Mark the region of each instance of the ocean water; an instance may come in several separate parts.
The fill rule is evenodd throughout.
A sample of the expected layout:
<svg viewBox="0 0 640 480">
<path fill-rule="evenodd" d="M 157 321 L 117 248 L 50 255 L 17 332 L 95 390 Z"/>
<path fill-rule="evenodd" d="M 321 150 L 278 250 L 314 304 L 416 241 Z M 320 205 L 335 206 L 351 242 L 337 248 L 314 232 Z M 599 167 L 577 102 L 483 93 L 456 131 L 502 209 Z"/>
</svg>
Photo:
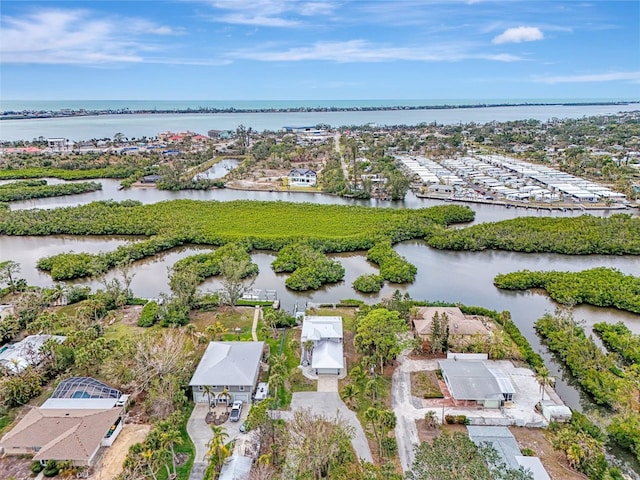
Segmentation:
<svg viewBox="0 0 640 480">
<path fill-rule="evenodd" d="M 416 125 L 422 123 L 450 124 L 499 122 L 532 119 L 546 121 L 556 118 L 560 119 L 612 114 L 640 110 L 640 103 L 629 104 L 551 105 L 525 105 L 461 108 L 394 110 L 292 111 L 201 113 L 114 114 L 9 120 L 0 120 L 0 141 L 31 140 L 40 137 L 48 138 L 61 137 L 76 141 L 106 138 L 112 138 L 118 132 L 129 138 L 154 137 L 163 131 L 191 131 L 205 135 L 210 130 L 235 130 L 240 124 L 258 131 L 275 131 L 287 126 L 310 126 L 326 124 L 332 127 L 365 125 L 371 123 L 379 125 Z M 259 108 L 252 103 L 253 108 Z"/>
<path fill-rule="evenodd" d="M 443 106 L 512 105 L 535 104 L 560 104 L 622 102 L 629 101 L 629 99 L 615 98 L 564 98 L 528 99 L 524 98 L 502 99 L 470 99 L 459 98 L 455 99 L 371 99 L 349 100 L 167 100 L 160 99 L 156 100 L 8 100 L 0 99 L 0 112 L 42 111 L 47 112 L 52 112 L 64 110 L 79 110 L 108 111 L 129 110 L 133 111 L 148 110 L 156 110 L 160 111 L 194 109 L 231 109 L 244 110 L 267 109 L 308 108 L 329 108 L 386 107 L 407 106 L 411 107 L 422 106 L 439 107 Z"/>
</svg>

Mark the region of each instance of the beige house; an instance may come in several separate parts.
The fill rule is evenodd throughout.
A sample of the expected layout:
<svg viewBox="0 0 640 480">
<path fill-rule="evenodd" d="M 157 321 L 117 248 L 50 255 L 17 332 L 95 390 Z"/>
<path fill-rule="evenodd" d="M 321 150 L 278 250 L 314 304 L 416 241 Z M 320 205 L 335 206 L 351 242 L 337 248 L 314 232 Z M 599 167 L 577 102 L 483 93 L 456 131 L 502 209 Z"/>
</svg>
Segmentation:
<svg viewBox="0 0 640 480">
<path fill-rule="evenodd" d="M 449 339 L 450 343 L 457 344 L 465 343 L 475 336 L 489 337 L 490 333 L 486 326 L 476 316 L 468 317 L 464 315 L 458 307 L 420 307 L 416 313 L 413 324 L 416 335 L 425 341 L 429 341 L 433 322 L 433 318 L 437 313 L 440 317 L 445 313 L 448 319 L 449 333 Z"/>
<path fill-rule="evenodd" d="M 120 407 L 107 410 L 77 409 L 47 409 L 37 408 L 31 409 L 19 423 L 1 439 L 0 444 L 7 455 L 35 454 L 33 458 L 36 461 L 54 460 L 59 461 L 71 461 L 74 466 L 94 466 L 98 458 L 97 453 L 102 446 L 108 446 L 112 443 L 115 436 L 115 431 L 121 422 L 121 418 L 124 409 Z"/>
<path fill-rule="evenodd" d="M 41 408 L 31 408 L 26 414 L 0 441 L 0 448 L 6 455 L 34 455 L 33 460 L 44 462 L 49 460 L 62 461 L 69 461 L 75 466 L 93 466 L 99 461 L 101 448 L 111 446 L 122 429 L 126 400 L 129 395 L 122 395 L 120 391 L 91 378 L 83 377 L 71 377 L 61 382 Z"/>
</svg>

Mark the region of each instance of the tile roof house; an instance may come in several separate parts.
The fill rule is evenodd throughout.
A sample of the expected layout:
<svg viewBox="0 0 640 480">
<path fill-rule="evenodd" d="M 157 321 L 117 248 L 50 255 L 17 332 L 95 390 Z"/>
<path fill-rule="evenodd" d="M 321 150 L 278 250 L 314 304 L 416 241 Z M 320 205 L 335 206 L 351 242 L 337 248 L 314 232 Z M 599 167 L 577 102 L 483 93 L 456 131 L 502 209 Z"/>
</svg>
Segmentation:
<svg viewBox="0 0 640 480">
<path fill-rule="evenodd" d="M 211 342 L 207 348 L 189 384 L 192 387 L 194 402 L 232 402 L 237 401 L 250 402 L 257 384 L 264 348 L 264 342 Z M 210 394 L 206 392 L 205 386 L 209 386 Z"/>
<path fill-rule="evenodd" d="M 74 466 L 94 466 L 97 460 L 97 454 L 101 446 L 107 446 L 108 442 L 113 442 L 114 432 L 120 422 L 123 408 L 117 408 L 102 410 L 81 409 L 77 410 L 67 409 L 50 409 L 34 408 L 9 432 L 1 439 L 0 444 L 7 455 L 34 454 L 34 461 L 42 460 L 71 461 Z"/>
<path fill-rule="evenodd" d="M 33 454 L 36 461 L 69 461 L 75 466 L 94 466 L 98 461 L 100 448 L 112 445 L 122 429 L 124 410 L 124 405 L 120 403 L 122 397 L 121 392 L 91 378 L 83 377 L 72 377 L 61 382 L 41 408 L 33 408 L 7 433 L 0 440 L 0 448 L 8 455 Z"/>
<path fill-rule="evenodd" d="M 490 333 L 486 326 L 476 316 L 465 316 L 458 307 L 422 307 L 417 310 L 413 323 L 416 334 L 423 340 L 429 341 L 433 321 L 433 317 L 437 314 L 440 316 L 446 313 L 448 321 L 450 344 L 463 343 L 470 340 L 474 335 L 489 336 Z"/>
<path fill-rule="evenodd" d="M 317 374 L 328 374 L 339 375 L 343 373 L 344 369 L 343 336 L 342 317 L 336 316 L 305 316 L 303 320 L 301 336 L 301 344 L 304 346 L 306 342 L 312 342 L 313 346 L 310 365 L 313 371 Z M 302 364 L 309 363 L 309 359 L 303 358 Z M 304 356 L 307 349 L 303 348 Z"/>
</svg>

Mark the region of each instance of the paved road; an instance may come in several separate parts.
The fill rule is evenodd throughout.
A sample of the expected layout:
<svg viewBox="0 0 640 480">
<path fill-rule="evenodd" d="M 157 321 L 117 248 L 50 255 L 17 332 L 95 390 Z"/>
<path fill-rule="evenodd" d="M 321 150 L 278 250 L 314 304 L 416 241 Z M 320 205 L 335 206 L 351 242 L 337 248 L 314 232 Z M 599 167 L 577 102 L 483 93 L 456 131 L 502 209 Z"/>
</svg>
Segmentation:
<svg viewBox="0 0 640 480">
<path fill-rule="evenodd" d="M 405 473 L 410 469 L 415 457 L 414 448 L 419 442 L 419 438 L 416 425 L 416 420 L 423 418 L 428 408 L 416 408 L 411 394 L 410 371 L 415 370 L 432 370 L 437 368 L 437 362 L 432 360 L 420 361 L 409 361 L 402 354 L 398 359 L 399 365 L 393 373 L 391 393 L 391 405 L 397 419 L 395 432 L 401 466 Z M 441 416 L 441 412 L 437 412 L 437 416 Z"/>
<path fill-rule="evenodd" d="M 355 435 L 352 439 L 352 444 L 357 456 L 364 461 L 369 462 L 373 461 L 372 455 L 363 429 L 355 413 L 348 409 L 337 393 L 333 392 L 294 392 L 291 404 L 291 411 L 279 412 L 279 417 L 286 420 L 291 417 L 291 412 L 297 410 L 310 408 L 313 413 L 326 416 L 330 418 L 335 416 L 339 413 L 340 417 L 346 420 L 354 429 Z"/>
</svg>

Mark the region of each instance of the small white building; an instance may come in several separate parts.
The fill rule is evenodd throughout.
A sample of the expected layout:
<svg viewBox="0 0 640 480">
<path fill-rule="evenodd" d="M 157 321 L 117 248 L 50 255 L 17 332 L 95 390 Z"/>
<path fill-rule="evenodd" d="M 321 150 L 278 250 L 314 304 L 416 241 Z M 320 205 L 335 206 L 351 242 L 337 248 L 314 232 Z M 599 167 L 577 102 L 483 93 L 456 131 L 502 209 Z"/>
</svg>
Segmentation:
<svg viewBox="0 0 640 480">
<path fill-rule="evenodd" d="M 306 346 L 307 342 L 312 342 L 313 346 L 311 353 L 311 361 L 305 358 L 302 359 L 303 364 L 310 365 L 314 373 L 321 375 L 341 375 L 344 371 L 343 336 L 342 317 L 338 316 L 305 316 L 302 324 L 301 343 L 303 347 L 303 352 L 306 352 Z"/>
</svg>

